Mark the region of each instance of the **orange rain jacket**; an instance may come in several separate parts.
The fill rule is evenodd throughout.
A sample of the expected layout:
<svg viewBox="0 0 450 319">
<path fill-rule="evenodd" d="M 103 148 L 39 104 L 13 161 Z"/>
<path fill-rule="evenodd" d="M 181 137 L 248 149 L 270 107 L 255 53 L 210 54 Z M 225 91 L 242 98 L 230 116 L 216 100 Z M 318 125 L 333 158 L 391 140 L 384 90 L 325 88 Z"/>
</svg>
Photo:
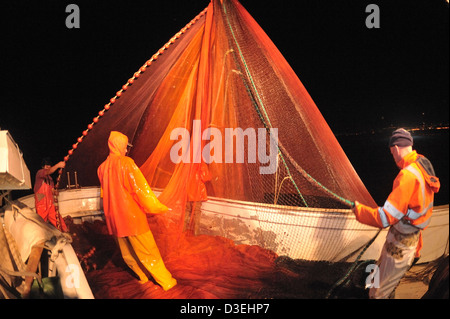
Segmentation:
<svg viewBox="0 0 450 319">
<path fill-rule="evenodd" d="M 383 228 L 396 224 L 401 220 L 415 227 L 419 230 L 425 229 L 429 224 L 431 217 L 433 208 L 434 194 L 438 192 L 440 187 L 440 183 L 438 178 L 434 176 L 434 171 L 430 162 L 426 158 L 413 151 L 396 164 L 401 170 L 394 181 L 392 191 L 385 203 L 383 207 L 373 208 L 360 204 L 355 207 L 355 214 L 358 221 L 365 224 L 376 227 Z M 416 257 L 420 257 L 420 251 L 422 247 L 422 238 L 421 235 L 417 249 Z"/>
<path fill-rule="evenodd" d="M 38 171 L 36 175 L 34 188 L 35 198 L 35 204 L 36 212 L 45 220 L 43 221 L 48 221 L 54 226 L 62 231 L 66 232 L 68 229 L 61 215 L 57 213 L 56 208 L 54 203 L 53 194 L 54 183 L 52 177 L 46 173 L 46 169 L 43 168 Z"/>
<path fill-rule="evenodd" d="M 150 230 L 148 225 L 146 213 L 153 214 L 160 214 L 168 211 L 168 208 L 160 202 L 152 191 L 142 173 L 133 160 L 129 157 L 125 156 L 127 150 L 128 138 L 120 132 L 112 131 L 109 138 L 108 143 L 110 153 L 108 157 L 99 167 L 97 172 L 101 184 L 103 196 L 103 206 L 107 225 L 109 233 L 118 237 L 134 236 L 142 234 Z"/>
</svg>

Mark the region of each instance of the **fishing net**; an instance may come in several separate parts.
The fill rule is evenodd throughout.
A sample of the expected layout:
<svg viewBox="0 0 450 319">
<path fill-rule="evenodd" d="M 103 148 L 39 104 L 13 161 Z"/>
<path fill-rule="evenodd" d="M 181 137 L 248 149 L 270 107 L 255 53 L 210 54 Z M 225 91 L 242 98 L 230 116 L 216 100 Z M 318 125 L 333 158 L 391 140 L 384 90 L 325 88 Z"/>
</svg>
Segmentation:
<svg viewBox="0 0 450 319">
<path fill-rule="evenodd" d="M 150 217 L 149 222 L 156 241 L 159 245 L 164 262 L 179 284 L 166 292 L 152 280 L 144 284 L 140 284 L 135 274 L 127 267 L 113 238 L 108 235 L 106 224 L 102 221 L 88 222 L 76 225 L 69 216 L 65 221 L 74 236 L 73 245 L 95 298 L 104 299 L 266 299 L 282 299 L 353 298 L 364 299 L 369 297 L 364 287 L 366 275 L 365 267 L 374 261 L 360 261 L 352 274 L 347 274 L 351 264 L 346 262 L 331 263 L 322 261 L 295 260 L 285 256 L 280 257 L 271 251 L 258 246 L 244 245 L 235 245 L 231 240 L 218 236 L 190 236 L 184 233 L 180 236 L 162 226 L 158 217 Z M 171 242 L 170 236 L 175 236 L 180 243 L 175 250 L 162 243 Z M 342 284 L 334 288 L 334 284 L 344 277 L 345 279 Z"/>
<path fill-rule="evenodd" d="M 307 217 L 305 228 L 337 229 L 348 221 L 334 217 L 347 213 L 352 201 L 357 200 L 367 205 L 376 205 L 355 171 L 314 102 L 288 63 L 262 29 L 237 0 L 213 0 L 203 11 L 170 40 L 139 69 L 110 100 L 88 126 L 67 155 L 65 171 L 71 174 L 77 171 L 78 183 L 84 186 L 99 186 L 96 170 L 108 155 L 107 139 L 112 130 L 120 131 L 129 137 L 133 147 L 129 155 L 141 169 L 152 188 L 160 190 L 159 200 L 173 209 L 171 213 L 153 218 L 152 231 L 161 234 L 158 244 L 169 266 L 176 273 L 177 265 L 193 263 L 190 273 L 193 277 L 216 276 L 223 274 L 243 276 L 257 267 L 263 275 L 271 271 L 275 265 L 276 255 L 264 248 L 272 248 L 273 234 L 282 233 L 287 224 L 295 224 L 291 213 L 292 207 L 306 209 L 300 213 Z M 186 240 L 185 228 L 186 212 L 191 213 L 203 202 L 207 202 L 211 198 L 215 198 L 261 204 L 252 207 L 258 219 L 276 219 L 261 237 L 266 235 L 260 247 L 236 245 L 228 240 L 211 236 L 190 237 Z M 350 251 L 344 251 L 355 238 L 355 233 L 347 240 L 339 240 L 331 232 L 319 248 L 314 243 L 322 234 L 298 233 L 284 239 L 284 247 L 297 247 L 308 250 L 313 246 L 322 251 L 320 259 L 310 255 L 304 259 L 338 260 Z M 191 251 L 197 249 L 211 252 L 203 260 Z M 58 182 L 58 187 L 65 188 L 69 182 L 64 172 Z M 353 220 L 349 228 L 355 231 L 364 227 Z M 209 266 L 198 273 L 194 272 L 199 263 Z M 233 267 L 226 267 L 228 260 L 237 260 Z M 331 212 L 325 219 L 320 214 L 324 211 Z M 210 286 L 202 292 L 207 296 Z M 360 249 L 360 245 L 349 250 Z"/>
</svg>

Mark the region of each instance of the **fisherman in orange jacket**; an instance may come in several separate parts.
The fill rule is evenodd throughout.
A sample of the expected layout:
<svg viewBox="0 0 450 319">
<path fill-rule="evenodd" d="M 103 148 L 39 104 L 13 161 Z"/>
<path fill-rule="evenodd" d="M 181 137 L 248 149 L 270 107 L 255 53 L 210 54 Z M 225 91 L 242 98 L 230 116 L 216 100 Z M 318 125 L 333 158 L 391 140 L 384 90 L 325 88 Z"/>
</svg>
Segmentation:
<svg viewBox="0 0 450 319">
<path fill-rule="evenodd" d="M 110 151 L 109 157 L 99 166 L 97 173 L 101 184 L 103 197 L 103 205 L 107 227 L 110 234 L 116 237 L 123 259 L 139 278 L 141 283 L 147 282 L 150 275 L 167 291 L 178 283 L 166 268 L 149 227 L 146 214 L 161 214 L 167 212 L 168 208 L 159 201 L 152 191 L 140 170 L 132 159 L 126 156 L 128 144 L 128 137 L 119 132 L 111 131 L 108 143 Z"/>
<path fill-rule="evenodd" d="M 412 149 L 413 139 L 410 133 L 401 128 L 394 131 L 390 139 L 389 145 L 391 153 L 400 171 L 393 183 L 393 189 L 383 207 L 372 208 L 356 202 L 353 211 L 358 221 L 368 225 L 380 228 L 390 227 L 378 263 L 378 272 L 373 275 L 378 284 L 371 287 L 369 294 L 370 298 L 391 298 L 401 279 L 413 263 L 415 258 L 419 259 L 422 246 L 422 236 L 421 231 L 427 227 L 431 219 L 433 208 L 434 194 L 438 192 L 440 187 L 439 179 L 435 175 L 434 169 L 429 160 Z"/>
<path fill-rule="evenodd" d="M 55 227 L 64 232 L 69 231 L 63 219 L 56 209 L 54 199 L 54 183 L 51 175 L 57 170 L 65 167 L 65 162 L 62 161 L 52 166 L 52 164 L 49 158 L 43 158 L 41 168 L 36 174 L 34 189 L 35 199 L 35 207 L 36 211 L 46 222 L 50 222 Z"/>
</svg>

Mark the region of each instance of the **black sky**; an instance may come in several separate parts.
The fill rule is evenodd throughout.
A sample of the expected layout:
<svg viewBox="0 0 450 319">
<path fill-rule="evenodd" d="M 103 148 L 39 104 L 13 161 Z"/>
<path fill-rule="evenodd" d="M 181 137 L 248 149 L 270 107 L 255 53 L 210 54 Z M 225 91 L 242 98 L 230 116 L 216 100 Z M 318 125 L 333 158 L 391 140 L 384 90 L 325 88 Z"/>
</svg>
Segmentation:
<svg viewBox="0 0 450 319">
<path fill-rule="evenodd" d="M 445 0 L 400 1 L 356 0 L 293 1 L 241 0 L 243 5 L 267 33 L 294 69 L 335 133 L 390 126 L 414 126 L 424 122 L 428 124 L 448 124 L 449 112 L 449 24 L 448 6 Z M 9 130 L 21 149 L 31 171 L 36 170 L 42 157 L 48 155 L 55 159 L 62 159 L 80 134 L 127 79 L 179 30 L 208 5 L 209 0 L 122 1 L 86 0 L 49 0 L 31 1 L 17 0 L 2 3 L 1 28 L 2 32 L 0 65 L 2 81 L 0 128 Z M 380 29 L 368 29 L 365 24 L 366 5 L 376 3 L 380 9 Z M 67 14 L 64 10 L 72 2 L 80 7 L 80 29 L 68 29 L 65 24 Z"/>
</svg>

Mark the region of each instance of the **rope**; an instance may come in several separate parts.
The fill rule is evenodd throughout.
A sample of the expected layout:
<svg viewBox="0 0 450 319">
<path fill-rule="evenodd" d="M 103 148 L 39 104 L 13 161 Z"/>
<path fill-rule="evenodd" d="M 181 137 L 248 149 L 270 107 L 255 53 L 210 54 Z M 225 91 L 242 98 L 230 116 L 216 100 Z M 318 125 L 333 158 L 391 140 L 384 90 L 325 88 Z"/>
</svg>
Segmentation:
<svg viewBox="0 0 450 319">
<path fill-rule="evenodd" d="M 365 252 L 371 245 L 376 239 L 380 233 L 381 233 L 382 229 L 379 229 L 376 235 L 365 245 L 363 249 L 357 257 L 355 261 L 354 261 L 345 275 L 333 285 L 327 294 L 325 298 L 325 299 L 329 299 L 334 290 L 339 286 L 345 281 L 346 281 L 351 274 L 357 269 L 358 263 L 362 256 Z"/>
<path fill-rule="evenodd" d="M 330 190 L 318 181 L 312 177 L 312 176 L 299 166 L 299 165 L 290 155 L 280 142 L 279 141 L 280 146 L 283 150 L 289 160 L 292 164 L 309 182 L 335 198 L 350 207 L 354 207 L 354 203 L 351 201 L 342 197 Z"/>
<path fill-rule="evenodd" d="M 143 73 L 151 66 L 153 62 L 157 60 L 159 56 L 173 44 L 189 29 L 203 16 L 204 16 L 208 9 L 207 7 L 202 11 L 194 18 L 188 23 L 178 32 L 163 46 L 142 66 L 133 75 L 122 87 L 119 91 L 116 92 L 115 96 L 111 98 L 107 104 L 105 104 L 103 109 L 98 112 L 98 116 L 94 117 L 92 122 L 87 125 L 87 129 L 83 131 L 81 136 L 77 138 L 77 142 L 72 145 L 72 149 L 69 150 L 67 155 L 63 158 L 66 163 L 73 154 L 79 145 L 98 122 L 111 107 L 126 91 L 140 76 Z M 58 175 L 57 182 L 54 188 L 58 190 L 60 180 L 63 170 L 61 169 Z"/>
<path fill-rule="evenodd" d="M 243 64 L 248 78 L 249 78 L 253 88 L 253 90 L 251 91 L 248 86 L 247 83 L 243 77 L 242 78 L 247 89 L 249 93 L 254 106 L 264 126 L 269 132 L 269 137 L 272 137 L 269 130 L 269 127 L 272 128 L 272 125 L 269 118 L 257 89 L 247 65 L 247 64 L 237 40 L 228 17 L 227 10 L 224 2 L 222 4 L 230 31 L 238 50 L 240 58 Z M 292 183 L 302 200 L 306 207 L 308 207 L 307 203 L 300 191 L 292 176 L 283 156 L 278 147 L 278 143 L 276 143 L 280 157 L 284 165 L 288 175 Z M 253 97 L 253 92 L 254 91 L 256 94 L 258 99 L 264 113 L 265 114 L 265 119 L 264 117 L 259 109 L 259 105 Z M 267 125 L 265 120 L 266 117 L 269 125 Z"/>
<path fill-rule="evenodd" d="M 40 275 L 40 274 L 28 271 L 15 271 L 0 267 L 0 274 L 4 274 L 9 276 L 12 277 L 32 277 L 36 278 L 39 282 L 41 285 L 42 283 L 42 279 Z"/>
<path fill-rule="evenodd" d="M 60 168 L 58 173 L 57 182 L 55 186 L 53 187 L 52 192 L 55 210 L 56 225 L 57 229 L 63 232 L 61 221 L 61 217 L 59 209 L 58 192 L 58 188 L 60 180 L 62 173 L 62 168 Z"/>
</svg>

